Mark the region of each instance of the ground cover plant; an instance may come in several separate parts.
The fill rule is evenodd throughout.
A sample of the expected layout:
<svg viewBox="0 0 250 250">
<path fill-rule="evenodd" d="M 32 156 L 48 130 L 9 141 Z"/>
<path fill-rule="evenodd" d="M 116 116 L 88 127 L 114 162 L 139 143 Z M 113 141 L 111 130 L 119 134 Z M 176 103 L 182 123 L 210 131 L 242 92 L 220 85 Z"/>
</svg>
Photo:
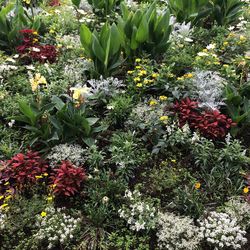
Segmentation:
<svg viewBox="0 0 250 250">
<path fill-rule="evenodd" d="M 161 250 L 213 250 L 250 249 L 250 23 L 250 0 L 38 0 L 0 0 L 0 250 L 7 250 Z"/>
</svg>

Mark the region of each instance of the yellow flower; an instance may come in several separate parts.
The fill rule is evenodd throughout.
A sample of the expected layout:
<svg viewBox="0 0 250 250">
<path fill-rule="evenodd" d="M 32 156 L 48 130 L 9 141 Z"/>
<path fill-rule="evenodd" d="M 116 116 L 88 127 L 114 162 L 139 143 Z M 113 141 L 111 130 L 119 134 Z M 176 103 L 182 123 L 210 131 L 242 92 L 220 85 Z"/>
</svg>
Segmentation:
<svg viewBox="0 0 250 250">
<path fill-rule="evenodd" d="M 149 80 L 148 79 L 144 79 L 143 83 L 146 84 L 150 83 L 149 82 Z"/>
<path fill-rule="evenodd" d="M 0 197 L 0 199 L 1 201 L 4 197 L 2 194 Z"/>
<path fill-rule="evenodd" d="M 160 75 L 158 73 L 154 73 L 151 75 L 153 78 L 156 78 Z"/>
<path fill-rule="evenodd" d="M 42 210 L 41 215 L 42 217 L 46 217 L 47 213 L 43 211 Z"/>
<path fill-rule="evenodd" d="M 247 194 L 249 191 L 249 189 L 250 188 L 246 187 L 243 189 L 243 193 Z"/>
<path fill-rule="evenodd" d="M 141 70 L 138 74 L 138 76 L 142 76 L 147 74 L 146 70 Z"/>
<path fill-rule="evenodd" d="M 132 70 L 127 71 L 128 74 L 131 74 L 135 71 Z"/>
<path fill-rule="evenodd" d="M 2 209 L 8 206 L 8 205 L 9 204 L 5 203 L 1 205 L 0 208 L 1 209 Z"/>
<path fill-rule="evenodd" d="M 134 67 L 137 69 L 141 69 L 143 67 L 139 66 Z"/>
<path fill-rule="evenodd" d="M 41 76 L 41 74 L 40 73 L 36 73 L 34 78 L 30 79 L 31 87 L 33 92 L 36 91 L 39 85 L 45 85 L 45 86 L 47 85 L 47 81 L 46 81 L 45 77 Z"/>
<path fill-rule="evenodd" d="M 136 86 L 140 88 L 143 86 L 142 83 L 138 83 Z"/>
<path fill-rule="evenodd" d="M 169 98 L 166 96 L 161 96 L 158 98 L 162 101 L 165 101 Z"/>
<path fill-rule="evenodd" d="M 134 82 L 140 82 L 142 80 L 138 77 L 136 77 L 132 80 L 134 80 Z"/>
<path fill-rule="evenodd" d="M 40 175 L 39 175 L 34 177 L 37 179 L 42 179 L 44 177 Z"/>
<path fill-rule="evenodd" d="M 52 196 L 48 196 L 47 199 L 47 201 L 52 201 L 53 199 L 53 197 Z"/>
<path fill-rule="evenodd" d="M 172 159 L 171 162 L 176 163 L 176 160 L 174 159 Z"/>
<path fill-rule="evenodd" d="M 192 78 L 193 76 L 193 74 L 192 73 L 188 73 L 183 76 L 186 78 Z"/>
<path fill-rule="evenodd" d="M 5 201 L 7 201 L 13 197 L 10 195 L 8 195 L 5 199 Z"/>
<path fill-rule="evenodd" d="M 35 31 L 31 34 L 36 35 L 38 35 L 38 33 L 39 32 Z"/>
<path fill-rule="evenodd" d="M 174 74 L 173 73 L 169 73 L 168 72 L 167 77 L 172 78 L 174 77 Z"/>
<path fill-rule="evenodd" d="M 204 52 L 208 52 L 208 50 L 206 49 L 201 50 Z"/>
<path fill-rule="evenodd" d="M 154 106 L 157 105 L 157 101 L 155 100 L 151 100 L 149 103 L 150 106 Z"/>
<path fill-rule="evenodd" d="M 161 116 L 160 119 L 160 121 L 164 121 L 168 120 L 168 116 Z"/>
<path fill-rule="evenodd" d="M 177 80 L 179 81 L 183 81 L 184 79 L 184 77 L 178 77 Z"/>
<path fill-rule="evenodd" d="M 82 101 L 85 96 L 89 94 L 90 90 L 91 89 L 86 86 L 83 87 L 78 87 L 80 88 L 74 87 L 70 88 L 70 91 L 73 91 L 73 99 Z"/>
<path fill-rule="evenodd" d="M 224 43 L 223 41 L 223 45 L 226 46 L 229 44 L 226 40 Z"/>
<path fill-rule="evenodd" d="M 7 182 L 4 184 L 6 186 L 10 184 L 11 183 Z"/>
<path fill-rule="evenodd" d="M 246 37 L 242 35 L 240 37 L 240 41 L 245 41 L 246 39 Z"/>
<path fill-rule="evenodd" d="M 198 182 L 196 183 L 195 184 L 195 189 L 200 189 L 201 185 L 201 184 L 202 183 Z"/>
<path fill-rule="evenodd" d="M 136 58 L 135 61 L 136 63 L 140 63 L 141 61 L 141 59 L 140 58 Z"/>
<path fill-rule="evenodd" d="M 48 176 L 48 173 L 45 173 L 42 175 L 47 176 Z"/>
<path fill-rule="evenodd" d="M 228 64 L 224 64 L 223 66 L 224 68 L 228 68 L 230 66 Z"/>
<path fill-rule="evenodd" d="M 52 34 L 56 32 L 55 31 L 54 29 L 50 29 L 49 32 L 50 33 Z"/>
<path fill-rule="evenodd" d="M 33 39 L 33 43 L 35 43 L 39 41 L 37 40 L 39 39 L 35 38 Z"/>
</svg>

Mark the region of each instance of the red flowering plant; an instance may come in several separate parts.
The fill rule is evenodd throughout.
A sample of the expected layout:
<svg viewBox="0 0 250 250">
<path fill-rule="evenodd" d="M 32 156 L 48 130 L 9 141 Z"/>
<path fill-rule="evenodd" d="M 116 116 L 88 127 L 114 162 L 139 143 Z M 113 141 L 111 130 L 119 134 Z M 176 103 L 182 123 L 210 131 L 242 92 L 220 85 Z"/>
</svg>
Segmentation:
<svg viewBox="0 0 250 250">
<path fill-rule="evenodd" d="M 5 189 L 11 187 L 20 190 L 35 183 L 41 178 L 48 175 L 47 173 L 48 167 L 47 163 L 40 157 L 38 152 L 29 151 L 25 154 L 19 153 L 6 162 L 2 162 L 2 166 L 0 172 L 0 184 L 1 190 L 0 190 L 3 195 Z"/>
<path fill-rule="evenodd" d="M 215 140 L 220 140 L 225 138 L 231 127 L 235 125 L 232 120 L 225 115 L 221 114 L 219 110 L 200 110 L 199 107 L 198 102 L 187 98 L 180 101 L 180 102 L 176 101 L 173 108 L 178 115 L 180 127 L 183 127 L 187 123 L 191 129 L 197 129 L 203 137 L 209 138 Z"/>
<path fill-rule="evenodd" d="M 26 30 L 21 30 L 20 32 L 22 36 L 22 43 L 21 45 L 16 47 L 16 49 L 18 53 L 31 59 L 39 62 L 44 63 L 47 61 L 51 63 L 55 63 L 57 56 L 57 51 L 55 46 L 53 45 L 42 45 L 39 43 L 37 30 L 36 31 L 29 29 L 24 29 Z"/>
<path fill-rule="evenodd" d="M 87 178 L 85 171 L 83 168 L 74 166 L 71 162 L 67 161 L 62 161 L 61 166 L 60 164 L 58 168 L 54 169 L 54 173 L 52 173 L 51 178 L 51 185 L 53 188 L 53 193 L 57 196 L 72 196 L 79 192 L 81 187 L 83 183 Z"/>
</svg>

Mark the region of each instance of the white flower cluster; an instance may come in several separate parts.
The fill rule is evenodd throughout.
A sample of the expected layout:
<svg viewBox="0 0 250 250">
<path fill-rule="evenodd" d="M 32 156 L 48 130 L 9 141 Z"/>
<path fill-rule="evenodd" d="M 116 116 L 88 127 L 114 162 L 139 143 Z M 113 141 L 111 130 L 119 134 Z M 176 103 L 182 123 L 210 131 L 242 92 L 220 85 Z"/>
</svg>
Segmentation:
<svg viewBox="0 0 250 250">
<path fill-rule="evenodd" d="M 208 71 L 197 71 L 193 80 L 194 92 L 194 94 L 198 96 L 199 101 L 199 105 L 200 107 L 204 107 L 212 109 L 216 109 L 221 105 L 224 103 L 221 101 L 223 89 L 225 85 L 225 80 L 219 76 L 220 75 L 216 72 Z"/>
<path fill-rule="evenodd" d="M 52 148 L 51 151 L 47 157 L 48 160 L 50 161 L 51 167 L 55 167 L 57 164 L 58 163 L 64 160 L 70 161 L 72 163 L 77 166 L 79 166 L 83 165 L 85 161 L 85 156 L 84 158 L 85 151 L 80 145 L 74 144 L 69 144 L 65 143 L 67 144 L 60 144 Z"/>
<path fill-rule="evenodd" d="M 171 39 L 174 41 L 179 42 L 184 42 L 182 41 L 189 42 L 193 42 L 193 40 L 189 37 L 192 35 L 193 29 L 191 27 L 191 22 L 187 23 L 183 22 L 185 23 L 174 23 L 173 28 L 173 30 L 171 35 Z"/>
<path fill-rule="evenodd" d="M 128 203 L 128 205 L 123 205 L 122 209 L 118 209 L 120 210 L 118 212 L 120 217 L 126 220 L 129 225 L 130 229 L 134 231 L 149 230 L 155 228 L 156 221 L 157 219 L 156 217 L 157 213 L 156 209 L 152 204 L 148 202 L 142 201 L 141 193 L 140 192 L 136 190 L 132 192 L 128 190 L 127 190 L 125 194 L 125 198 L 127 199 Z"/>
<path fill-rule="evenodd" d="M 250 204 L 246 201 L 240 197 L 233 197 L 225 204 L 225 208 L 224 209 L 226 213 L 231 215 L 232 217 L 236 217 L 239 223 L 242 227 L 242 228 L 246 229 L 250 228 Z"/>
<path fill-rule="evenodd" d="M 176 215 L 172 213 L 167 212 L 165 213 L 159 213 L 158 223 L 157 224 L 157 228 L 158 246 L 160 249 L 177 250 L 190 250 L 197 249 L 200 243 L 203 238 L 201 232 L 200 234 L 199 228 L 195 226 L 192 219 L 188 217 L 181 217 Z"/>
<path fill-rule="evenodd" d="M 12 74 L 16 72 L 15 71 L 19 68 L 16 66 L 12 64 L 16 62 L 15 60 L 11 58 L 7 58 L 5 62 L 1 64 L 0 65 L 0 84 L 3 83 L 4 80 Z"/>
<path fill-rule="evenodd" d="M 150 130 L 150 128 L 154 129 L 157 125 L 162 124 L 159 119 L 160 117 L 164 115 L 164 110 L 165 104 L 160 104 L 156 106 L 152 106 L 148 105 L 148 101 L 137 104 L 136 106 L 132 111 L 130 115 L 129 119 L 126 123 L 136 129 L 139 127 L 142 129 L 149 128 Z"/>
<path fill-rule="evenodd" d="M 110 77 L 106 79 L 104 79 L 101 76 L 99 80 L 93 79 L 92 79 L 88 81 L 88 85 L 90 85 L 91 90 L 90 90 L 92 94 L 96 95 L 101 93 L 105 95 L 106 96 L 112 96 L 121 92 L 121 88 L 125 86 L 122 81 L 116 78 Z"/>
<path fill-rule="evenodd" d="M 2 213 L 1 212 L 0 210 L 0 230 L 3 230 L 5 227 L 6 215 Z"/>
<path fill-rule="evenodd" d="M 200 231 L 203 235 L 208 244 L 212 246 L 217 250 L 232 248 L 233 249 L 240 249 L 248 240 L 244 237 L 247 231 L 242 230 L 238 223 L 237 218 L 233 217 L 226 213 L 221 213 L 212 211 L 207 218 L 200 222 Z"/>
<path fill-rule="evenodd" d="M 34 239 L 38 241 L 39 242 L 47 242 L 47 249 L 51 249 L 59 245 L 63 245 L 74 238 L 74 235 L 77 229 L 79 228 L 81 219 L 79 218 L 76 219 L 71 216 L 64 213 L 64 209 L 59 209 L 61 208 L 56 209 L 52 207 L 45 208 L 46 216 L 42 217 L 41 215 L 38 215 L 37 225 L 39 228 L 38 232 L 34 235 Z"/>
</svg>

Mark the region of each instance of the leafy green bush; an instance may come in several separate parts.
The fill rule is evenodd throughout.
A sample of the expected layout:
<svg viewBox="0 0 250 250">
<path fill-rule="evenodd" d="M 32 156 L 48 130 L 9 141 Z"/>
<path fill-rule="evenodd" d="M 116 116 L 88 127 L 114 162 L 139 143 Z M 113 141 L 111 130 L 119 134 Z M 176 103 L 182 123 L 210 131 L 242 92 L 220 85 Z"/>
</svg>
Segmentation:
<svg viewBox="0 0 250 250">
<path fill-rule="evenodd" d="M 31 104 L 24 101 L 19 102 L 19 107 L 22 114 L 18 116 L 12 117 L 16 120 L 24 123 L 25 124 L 24 128 L 32 132 L 32 136 L 33 138 L 29 145 L 35 144 L 39 146 L 48 147 L 58 142 L 71 142 L 77 140 L 81 141 L 89 145 L 93 144 L 94 141 L 92 137 L 93 133 L 97 132 L 101 130 L 101 128 L 93 127 L 99 119 L 87 117 L 86 107 L 82 105 L 76 108 L 74 103 L 70 101 L 64 103 L 60 98 L 53 96 L 50 103 L 43 105 L 39 105 L 39 103 L 35 103 Z"/>
<path fill-rule="evenodd" d="M 95 12 L 100 12 L 104 15 L 107 15 L 113 11 L 115 11 L 115 7 L 119 5 L 121 1 L 122 0 L 88 0 L 88 3 L 91 4 L 94 9 Z"/>
<path fill-rule="evenodd" d="M 171 27 L 169 23 L 170 19 L 170 14 L 168 10 L 164 11 L 162 14 L 158 14 L 157 10 L 155 2 L 146 8 L 140 9 L 134 12 L 129 10 L 127 6 L 122 3 L 121 5 L 122 13 L 122 17 L 119 17 L 118 22 L 118 26 L 123 38 L 122 41 L 123 41 L 122 45 L 124 49 L 127 56 L 130 56 L 130 60 L 136 55 L 141 54 L 144 50 L 149 53 L 153 56 L 158 56 L 166 51 L 169 46 L 169 38 L 171 31 Z"/>
<path fill-rule="evenodd" d="M 122 37 L 116 25 L 114 24 L 110 25 L 106 24 L 104 25 L 99 33 L 97 31 L 91 32 L 87 26 L 83 24 L 81 27 L 80 32 L 81 42 L 84 49 L 85 53 L 89 58 L 93 60 L 95 68 L 95 75 L 102 75 L 105 77 L 109 76 L 117 70 L 121 63 L 121 49 Z"/>
</svg>

